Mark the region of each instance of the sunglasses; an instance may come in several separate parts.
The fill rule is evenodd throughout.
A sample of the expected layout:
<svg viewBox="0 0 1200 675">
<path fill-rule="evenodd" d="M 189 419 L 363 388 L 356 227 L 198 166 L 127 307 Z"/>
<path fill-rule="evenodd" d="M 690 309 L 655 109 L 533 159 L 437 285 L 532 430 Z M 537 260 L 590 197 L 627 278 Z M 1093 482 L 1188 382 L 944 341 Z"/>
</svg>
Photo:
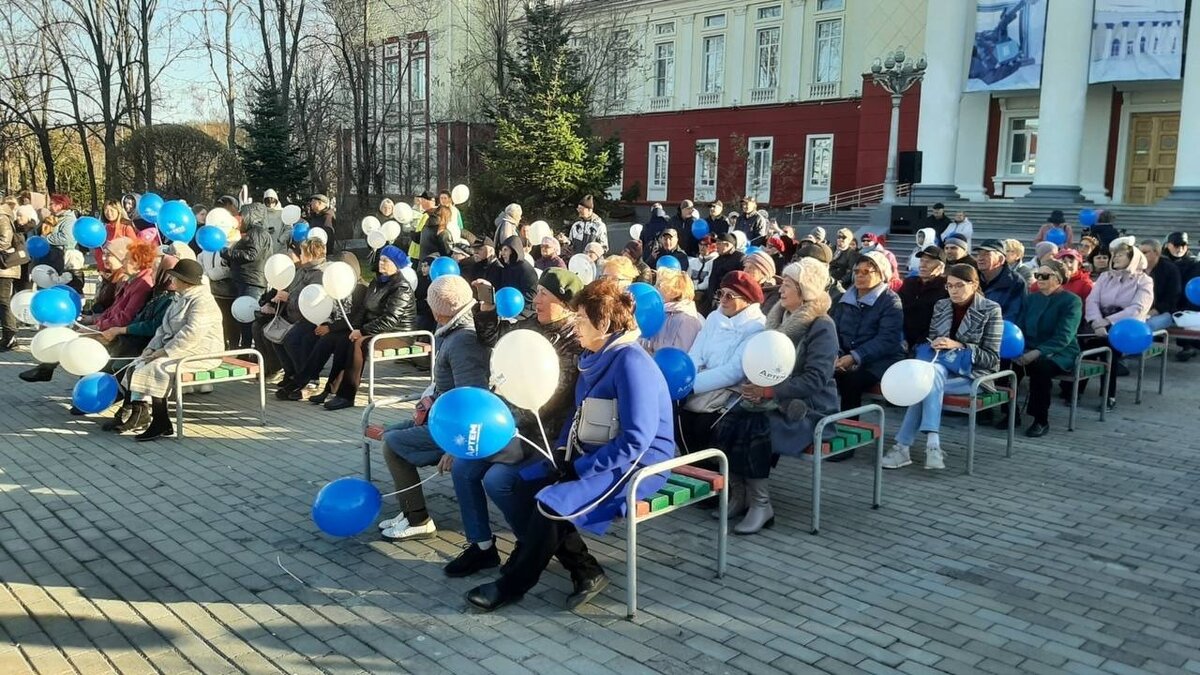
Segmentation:
<svg viewBox="0 0 1200 675">
<path fill-rule="evenodd" d="M 1052 278 L 1056 278 L 1056 275 L 1040 273 L 1034 273 L 1034 278 L 1039 281 L 1047 281 Z"/>
<path fill-rule="evenodd" d="M 741 299 L 740 295 L 732 291 L 728 290 L 721 290 L 717 292 L 716 297 L 718 301 L 733 300 Z"/>
</svg>

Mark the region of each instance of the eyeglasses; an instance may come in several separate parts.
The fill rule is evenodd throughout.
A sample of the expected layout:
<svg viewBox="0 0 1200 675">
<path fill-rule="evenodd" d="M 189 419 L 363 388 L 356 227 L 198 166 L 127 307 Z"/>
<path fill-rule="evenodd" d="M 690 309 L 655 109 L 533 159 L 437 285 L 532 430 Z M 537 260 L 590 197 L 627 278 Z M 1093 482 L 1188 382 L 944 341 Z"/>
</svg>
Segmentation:
<svg viewBox="0 0 1200 675">
<path fill-rule="evenodd" d="M 1047 281 L 1056 276 L 1056 275 L 1040 273 L 1034 273 L 1034 278 L 1039 281 Z"/>
<path fill-rule="evenodd" d="M 959 291 L 967 288 L 969 284 L 963 283 L 947 283 L 946 286 L 947 290 L 955 291 Z"/>
<path fill-rule="evenodd" d="M 731 301 L 741 299 L 740 295 L 732 291 L 725 289 L 723 289 L 718 291 L 715 296 L 719 302 L 720 301 L 730 300 Z"/>
</svg>

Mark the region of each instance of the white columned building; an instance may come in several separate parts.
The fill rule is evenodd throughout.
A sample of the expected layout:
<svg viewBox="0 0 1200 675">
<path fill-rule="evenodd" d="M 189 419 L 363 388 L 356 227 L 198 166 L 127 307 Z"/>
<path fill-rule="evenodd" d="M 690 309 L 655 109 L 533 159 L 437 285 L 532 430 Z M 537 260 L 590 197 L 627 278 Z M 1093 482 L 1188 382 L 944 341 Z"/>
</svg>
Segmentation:
<svg viewBox="0 0 1200 675">
<path fill-rule="evenodd" d="M 1180 122 L 1179 145 L 1184 151 L 1178 156 L 1175 169 L 1174 184 L 1166 200 L 1173 202 L 1182 202 L 1200 204 L 1200 150 L 1200 107 L 1200 0 L 1191 2 L 1189 18 L 1190 28 L 1185 49 L 1184 73 L 1193 75 L 1183 83 Z"/>
<path fill-rule="evenodd" d="M 956 153 L 961 102 L 965 84 L 966 64 L 970 54 L 969 36 L 973 31 L 974 5 L 963 0 L 929 0 L 925 35 L 933 39 L 927 39 L 925 49 L 928 66 L 922 83 L 918 127 L 918 150 L 922 152 L 922 180 L 914 189 L 914 197 L 931 201 L 956 198 L 955 177 Z"/>
</svg>

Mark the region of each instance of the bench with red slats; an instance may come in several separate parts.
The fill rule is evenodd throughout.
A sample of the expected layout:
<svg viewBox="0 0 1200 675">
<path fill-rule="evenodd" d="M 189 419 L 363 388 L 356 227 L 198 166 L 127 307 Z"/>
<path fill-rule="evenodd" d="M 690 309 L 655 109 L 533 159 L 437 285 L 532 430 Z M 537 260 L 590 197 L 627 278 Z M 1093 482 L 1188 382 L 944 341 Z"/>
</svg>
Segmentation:
<svg viewBox="0 0 1200 675">
<path fill-rule="evenodd" d="M 425 343 L 416 343 L 406 347 L 402 347 L 379 349 L 375 350 L 373 354 L 376 359 L 394 358 L 409 356 L 419 356 L 430 352 L 430 346 Z"/>
<path fill-rule="evenodd" d="M 369 439 L 381 442 L 385 429 L 382 425 L 369 425 L 364 433 L 364 436 Z"/>
<path fill-rule="evenodd" d="M 975 410 L 985 410 L 998 407 L 1007 404 L 1012 394 L 1011 388 L 999 387 L 994 391 L 981 391 L 975 400 Z M 952 411 L 967 412 L 970 408 L 970 396 L 966 394 L 956 395 L 947 394 L 943 396 L 943 407 Z M 883 397 L 880 385 L 876 385 L 864 392 L 870 396 L 879 398 Z"/>
<path fill-rule="evenodd" d="M 671 507 L 705 499 L 719 493 L 725 484 L 721 474 L 690 465 L 674 468 L 669 476 L 667 483 L 654 494 L 638 502 L 636 515 L 640 517 Z"/>
<path fill-rule="evenodd" d="M 211 370 L 182 373 L 180 377 L 181 382 L 188 383 L 209 382 L 226 379 L 235 378 L 245 379 L 257 375 L 259 371 L 259 364 L 231 357 L 224 357 L 221 364 Z"/>
</svg>

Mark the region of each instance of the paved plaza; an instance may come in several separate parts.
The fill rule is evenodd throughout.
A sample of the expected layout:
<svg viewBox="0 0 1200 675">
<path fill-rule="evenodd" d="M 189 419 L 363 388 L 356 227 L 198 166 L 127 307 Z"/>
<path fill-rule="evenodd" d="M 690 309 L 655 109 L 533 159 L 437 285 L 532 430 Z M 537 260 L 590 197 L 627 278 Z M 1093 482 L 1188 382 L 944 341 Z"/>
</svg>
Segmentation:
<svg viewBox="0 0 1200 675">
<path fill-rule="evenodd" d="M 25 673 L 528 673 L 963 673 L 1200 672 L 1200 470 L 1197 466 L 1200 363 L 1172 364 L 1165 397 L 1149 391 L 1142 406 L 1133 405 L 1132 378 L 1122 379 L 1119 408 L 1099 424 L 1094 384 L 1076 432 L 1066 432 L 1066 407 L 1054 404 L 1051 435 L 1032 443 L 1020 437 L 1014 458 L 1005 461 L 1001 432 L 981 431 L 974 477 L 962 475 L 965 418 L 949 418 L 943 444 L 949 450 L 948 470 L 932 474 L 916 466 L 885 474 L 883 509 L 870 510 L 871 464 L 864 452 L 848 463 L 827 465 L 821 535 L 809 535 L 809 467 L 786 459 L 771 480 L 778 524 L 758 536 L 731 538 L 729 574 L 713 578 L 714 522 L 704 509 L 690 509 L 647 523 L 641 537 L 641 606 L 634 622 L 624 618 L 624 537 L 620 532 L 590 542 L 614 583 L 594 604 L 573 615 L 560 608 L 570 584 L 556 563 L 524 602 L 491 615 L 464 612 L 463 592 L 491 575 L 448 581 L 440 568 L 464 543 L 449 477 L 430 482 L 430 509 L 442 533 L 436 540 L 398 545 L 378 541 L 372 532 L 345 540 L 319 534 L 308 515 L 313 497 L 325 481 L 361 472 L 360 408 L 335 412 L 269 398 L 267 427 L 257 425 L 256 391 L 250 383 L 219 385 L 211 395 L 188 395 L 188 439 L 142 444 L 98 430 L 98 418 L 69 416 L 71 378 L 60 371 L 50 384 L 25 384 L 15 377 L 31 360 L 25 350 L 0 358 L 0 674 Z M 385 365 L 383 395 L 416 385 L 412 371 Z M 388 491 L 381 459 L 375 457 L 376 484 Z M 511 551 L 512 536 L 503 531 L 501 549 Z"/>
</svg>

